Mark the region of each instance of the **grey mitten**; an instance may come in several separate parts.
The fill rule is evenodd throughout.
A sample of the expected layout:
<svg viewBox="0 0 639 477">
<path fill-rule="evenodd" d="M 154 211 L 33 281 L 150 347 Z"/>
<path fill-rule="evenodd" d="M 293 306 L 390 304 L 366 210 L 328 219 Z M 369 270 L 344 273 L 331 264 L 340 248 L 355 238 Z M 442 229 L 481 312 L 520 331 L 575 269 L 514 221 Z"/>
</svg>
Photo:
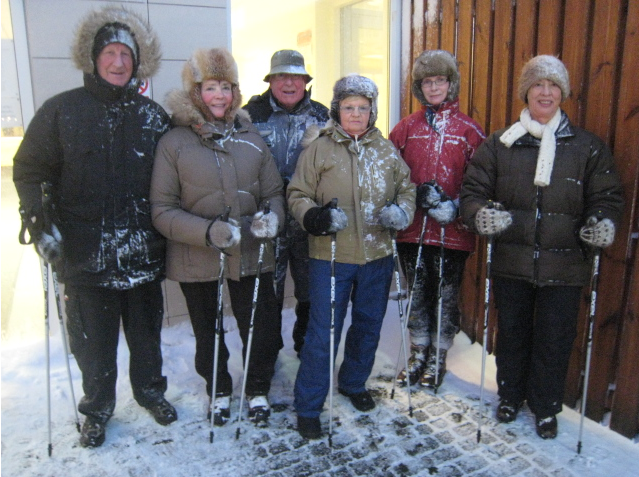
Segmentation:
<svg viewBox="0 0 639 477">
<path fill-rule="evenodd" d="M 331 223 L 327 231 L 330 234 L 338 232 L 344 229 L 348 226 L 348 219 L 345 213 L 341 208 L 337 207 L 338 208 L 331 208 L 330 211 Z"/>
<path fill-rule="evenodd" d="M 228 222 L 217 218 L 209 227 L 207 234 L 207 241 L 219 249 L 225 249 L 236 245 L 240 242 L 241 236 L 241 232 L 237 222 L 233 219 L 229 219 Z"/>
<path fill-rule="evenodd" d="M 441 190 L 438 186 L 435 181 L 431 181 L 420 184 L 416 189 L 416 202 L 418 206 L 429 209 L 429 208 L 433 208 L 438 206 L 442 199 L 441 197 L 442 195 Z"/>
<path fill-rule="evenodd" d="M 613 222 L 607 218 L 600 220 L 595 216 L 591 216 L 580 230 L 579 234 L 581 239 L 585 242 L 593 246 L 602 248 L 607 247 L 613 243 L 615 234 L 615 227 Z"/>
<path fill-rule="evenodd" d="M 448 199 L 439 203 L 435 208 L 428 209 L 428 215 L 438 222 L 440 225 L 445 226 L 449 224 L 454 221 L 457 216 L 457 207 L 452 200 Z"/>
<path fill-rule="evenodd" d="M 387 229 L 402 230 L 409 226 L 407 214 L 400 207 L 395 204 L 391 204 L 381 209 L 379 217 L 380 224 Z"/>
<path fill-rule="evenodd" d="M 477 231 L 480 235 L 494 235 L 502 232 L 510 226 L 512 222 L 512 216 L 509 212 L 505 210 L 502 204 L 495 202 L 489 202 L 489 204 L 479 209 L 476 214 L 475 219 L 475 224 Z"/>
<path fill-rule="evenodd" d="M 51 233 L 42 232 L 36 243 L 36 249 L 39 255 L 48 263 L 54 264 L 62 257 L 62 245 L 63 241 L 60 232 L 55 224 L 51 224 Z"/>
<path fill-rule="evenodd" d="M 279 223 L 278 216 L 272 212 L 264 213 L 263 211 L 259 211 L 254 215 L 250 229 L 253 235 L 257 238 L 274 238 L 277 236 Z"/>
</svg>

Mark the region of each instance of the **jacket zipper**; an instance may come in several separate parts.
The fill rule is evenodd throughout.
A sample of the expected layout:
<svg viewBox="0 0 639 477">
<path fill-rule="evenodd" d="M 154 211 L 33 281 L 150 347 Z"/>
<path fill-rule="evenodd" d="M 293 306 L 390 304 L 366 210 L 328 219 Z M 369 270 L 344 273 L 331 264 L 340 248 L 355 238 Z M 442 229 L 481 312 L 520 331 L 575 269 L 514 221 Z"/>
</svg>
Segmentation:
<svg viewBox="0 0 639 477">
<path fill-rule="evenodd" d="M 534 248 L 533 258 L 534 264 L 533 283 L 534 287 L 538 285 L 539 277 L 539 268 L 540 246 L 540 229 L 541 213 L 542 195 L 542 191 L 541 187 L 537 186 L 536 201 L 536 208 Z"/>
</svg>

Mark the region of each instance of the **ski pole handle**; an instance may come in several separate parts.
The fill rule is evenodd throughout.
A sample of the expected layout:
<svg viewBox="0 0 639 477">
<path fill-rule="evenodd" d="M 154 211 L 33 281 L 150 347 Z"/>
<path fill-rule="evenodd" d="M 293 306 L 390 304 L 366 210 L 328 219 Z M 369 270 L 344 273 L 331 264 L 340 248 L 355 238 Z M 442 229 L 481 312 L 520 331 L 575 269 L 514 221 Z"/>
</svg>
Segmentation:
<svg viewBox="0 0 639 477">
<path fill-rule="evenodd" d="M 264 204 L 263 210 L 263 214 L 265 215 L 271 212 L 270 203 L 270 201 L 266 201 Z"/>
<path fill-rule="evenodd" d="M 330 203 L 330 208 L 332 209 L 336 209 L 337 207 L 338 200 L 337 198 L 333 198 Z"/>
</svg>

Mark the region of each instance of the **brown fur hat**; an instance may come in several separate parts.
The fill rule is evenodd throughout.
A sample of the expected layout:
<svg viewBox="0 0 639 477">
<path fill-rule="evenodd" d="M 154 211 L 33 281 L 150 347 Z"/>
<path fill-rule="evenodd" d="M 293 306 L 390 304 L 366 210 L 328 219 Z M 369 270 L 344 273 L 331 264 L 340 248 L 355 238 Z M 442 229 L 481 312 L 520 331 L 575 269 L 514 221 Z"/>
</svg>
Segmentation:
<svg viewBox="0 0 639 477">
<path fill-rule="evenodd" d="M 125 8 L 116 6 L 110 6 L 97 11 L 92 11 L 81 20 L 75 32 L 75 39 L 72 46 L 72 57 L 76 67 L 86 73 L 91 74 L 95 72 L 94 55 L 96 36 L 100 31 L 103 36 L 105 26 L 110 25 L 120 26 L 119 31 L 125 34 L 121 42 L 125 42 L 131 48 L 130 40 L 134 41 L 133 46 L 137 45 L 139 52 L 132 50 L 138 65 L 137 70 L 134 74 L 134 79 L 149 79 L 159 70 L 161 55 L 159 41 L 156 35 L 144 19 L 137 14 Z"/>
<path fill-rule="evenodd" d="M 460 90 L 460 75 L 457 61 L 453 55 L 447 51 L 443 50 L 426 50 L 414 62 L 412 73 L 412 94 L 424 105 L 428 104 L 421 88 L 421 82 L 425 77 L 438 76 L 446 76 L 449 81 L 449 88 L 446 100 L 449 101 L 457 98 Z"/>
<path fill-rule="evenodd" d="M 227 81 L 233 85 L 233 101 L 224 119 L 227 123 L 233 120 L 242 102 L 242 98 L 239 87 L 237 64 L 230 52 L 223 48 L 215 48 L 211 49 L 197 49 L 183 67 L 182 75 L 183 87 L 195 105 L 201 112 L 207 121 L 214 121 L 215 119 L 209 109 L 203 102 L 201 96 L 201 86 L 203 82 L 209 80 Z"/>
<path fill-rule="evenodd" d="M 570 87 L 568 71 L 562 61 L 551 55 L 538 55 L 527 62 L 523 67 L 518 86 L 518 97 L 525 103 L 527 103 L 527 93 L 531 86 L 542 79 L 546 79 L 551 81 L 558 85 L 562 93 L 562 102 L 570 95 Z"/>
</svg>

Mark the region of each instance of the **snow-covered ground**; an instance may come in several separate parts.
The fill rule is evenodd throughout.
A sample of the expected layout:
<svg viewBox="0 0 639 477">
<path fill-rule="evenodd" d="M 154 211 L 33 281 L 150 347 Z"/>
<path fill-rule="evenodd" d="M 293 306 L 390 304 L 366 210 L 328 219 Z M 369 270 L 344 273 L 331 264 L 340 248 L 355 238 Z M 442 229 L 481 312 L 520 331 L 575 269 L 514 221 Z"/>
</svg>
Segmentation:
<svg viewBox="0 0 639 477">
<path fill-rule="evenodd" d="M 269 429 L 256 429 L 248 423 L 236 424 L 242 369 L 239 359 L 239 337 L 233 317 L 226 318 L 227 338 L 232 351 L 230 366 L 235 382 L 232 421 L 223 428 L 215 428 L 214 443 L 209 443 L 209 426 L 205 418 L 207 401 L 203 381 L 193 370 L 194 338 L 188 320 L 165 326 L 162 336 L 164 367 L 169 385 L 166 395 L 178 410 L 180 420 L 166 427 L 158 426 L 149 414 L 132 400 L 128 377 L 128 351 L 123 338 L 119 350 L 118 402 L 108 427 L 105 445 L 94 450 L 79 447 L 62 345 L 56 319 L 51 322 L 51 354 L 52 456 L 48 457 L 45 342 L 39 338 L 2 342 L 2 475 L 7 477 L 76 476 L 173 476 L 308 475 L 474 475 L 478 476 L 513 475 L 518 468 L 516 475 L 543 476 L 639 476 L 639 444 L 621 436 L 602 425 L 585 419 L 582 454 L 576 454 L 580 415 L 569 408 L 559 415 L 559 437 L 547 442 L 536 437 L 531 414 L 525 410 L 512 425 L 496 424 L 493 414 L 496 401 L 494 360 L 488 356 L 483 435 L 495 436 L 475 446 L 482 346 L 472 343 L 460 332 L 447 360 L 449 372 L 437 396 L 428 391 L 416 390 L 413 395 L 415 418 L 408 419 L 406 390 L 398 389 L 393 401 L 389 397 L 399 344 L 399 325 L 396 302 L 391 300 L 370 384 L 377 397 L 378 407 L 367 416 L 357 413 L 343 396 L 334 396 L 334 453 L 326 448 L 326 439 L 308 443 L 297 437 L 292 391 L 298 363 L 290 336 L 294 316 L 291 309 L 285 310 L 284 325 L 285 347 L 280 353 L 270 398 L 275 407 Z M 447 417 L 467 425 L 439 433 L 435 407 L 452 410 Z M 76 400 L 82 396 L 80 375 L 74 360 L 70 358 Z M 445 455 L 446 437 L 460 442 L 455 455 Z M 328 428 L 328 411 L 321 416 L 325 432 Z M 439 451 L 429 454 L 424 447 L 428 442 Z M 411 433 L 401 433 L 404 426 L 412 428 Z M 234 438 L 238 427 L 242 429 L 239 439 Z M 465 441 L 459 441 L 461 432 L 467 433 Z M 428 435 L 416 438 L 416 431 Z M 341 363 L 341 351 L 336 363 Z"/>
</svg>

